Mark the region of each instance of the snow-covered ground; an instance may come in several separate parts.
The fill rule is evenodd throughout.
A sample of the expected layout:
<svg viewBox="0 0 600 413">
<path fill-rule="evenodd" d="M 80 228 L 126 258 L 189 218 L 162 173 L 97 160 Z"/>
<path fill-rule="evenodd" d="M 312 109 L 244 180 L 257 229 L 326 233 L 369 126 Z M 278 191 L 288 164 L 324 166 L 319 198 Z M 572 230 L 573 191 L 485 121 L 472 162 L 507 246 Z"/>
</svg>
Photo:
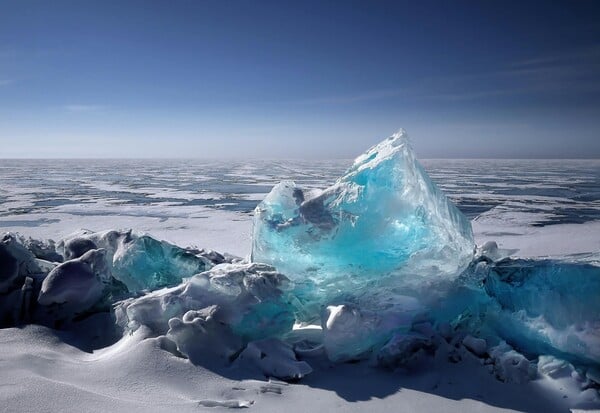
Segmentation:
<svg viewBox="0 0 600 413">
<path fill-rule="evenodd" d="M 401 371 L 391 372 L 371 367 L 365 363 L 330 366 L 326 364 L 315 366 L 319 369 L 299 382 L 290 384 L 275 380 L 256 380 L 222 371 L 216 372 L 197 366 L 162 349 L 158 340 L 132 336 L 118 344 L 119 348 L 87 353 L 66 344 L 47 328 L 31 325 L 24 329 L 0 329 L 0 396 L 2 411 L 11 412 L 118 412 L 173 412 L 223 411 L 227 407 L 246 407 L 259 412 L 402 412 L 493 412 L 514 411 L 537 412 L 565 412 L 573 402 L 569 397 L 581 397 L 579 391 L 569 387 L 568 379 L 552 380 L 545 378 L 523 384 L 498 382 L 474 356 L 455 364 L 444 362 L 415 371 Z"/>
</svg>

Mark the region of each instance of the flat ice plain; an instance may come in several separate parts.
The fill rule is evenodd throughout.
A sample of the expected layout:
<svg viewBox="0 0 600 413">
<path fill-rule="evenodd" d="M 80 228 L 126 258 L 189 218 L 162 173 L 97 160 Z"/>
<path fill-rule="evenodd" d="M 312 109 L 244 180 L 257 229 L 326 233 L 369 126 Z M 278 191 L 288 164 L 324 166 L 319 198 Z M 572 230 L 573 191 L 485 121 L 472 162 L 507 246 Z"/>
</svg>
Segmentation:
<svg viewBox="0 0 600 413">
<path fill-rule="evenodd" d="M 243 256 L 250 254 L 251 216 L 253 210 L 276 183 L 291 179 L 304 188 L 323 188 L 332 183 L 351 164 L 352 160 L 279 161 L 127 160 L 0 160 L 0 228 L 36 238 L 60 239 L 78 229 L 85 228 L 96 231 L 112 228 L 133 228 L 182 246 L 194 245 Z M 529 257 L 556 256 L 597 252 L 600 246 L 600 160 L 421 160 L 430 177 L 472 222 L 477 245 L 494 239 L 501 248 L 519 248 L 517 255 Z"/>
<path fill-rule="evenodd" d="M 441 363 L 428 371 L 390 372 L 375 369 L 364 363 L 320 367 L 319 374 L 309 375 L 298 384 L 250 379 L 214 373 L 162 350 L 160 339 L 144 339 L 136 333 L 115 348 L 86 353 L 59 340 L 43 327 L 31 327 L 0 330 L 0 411 L 195 411 L 242 407 L 265 411 L 419 411 L 567 411 L 580 392 L 572 388 L 571 377 L 544 378 L 524 384 L 499 382 L 480 364 L 480 360 L 467 354 L 458 364 Z M 251 212 L 276 182 L 290 178 L 305 187 L 327 187 L 350 165 L 351 161 L 232 161 L 164 160 L 0 160 L 0 230 L 16 232 L 35 238 L 61 238 L 82 227 L 96 231 L 114 228 L 133 228 L 182 246 L 192 245 L 243 256 L 250 254 Z M 600 255 L 600 161 L 492 160 L 426 160 L 422 162 L 431 177 L 472 222 L 478 246 L 491 239 L 520 257 L 596 257 Z M 600 407 L 584 403 L 585 410 Z"/>
</svg>

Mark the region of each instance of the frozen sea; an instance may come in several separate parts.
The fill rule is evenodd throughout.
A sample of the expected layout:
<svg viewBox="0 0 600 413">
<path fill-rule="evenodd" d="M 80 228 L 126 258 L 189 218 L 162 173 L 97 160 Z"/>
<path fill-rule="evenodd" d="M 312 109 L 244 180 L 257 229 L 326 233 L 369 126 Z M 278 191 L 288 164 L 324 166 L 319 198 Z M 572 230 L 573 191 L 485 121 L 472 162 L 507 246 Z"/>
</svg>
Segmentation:
<svg viewBox="0 0 600 413">
<path fill-rule="evenodd" d="M 351 164 L 351 160 L 247 160 L 243 161 L 221 160 L 11 160 L 0 160 L 0 231 L 17 231 L 27 236 L 58 239 L 80 228 L 99 230 L 114 228 L 133 228 L 178 244 L 210 248 L 243 256 L 249 253 L 252 211 L 273 185 L 282 180 L 293 180 L 305 188 L 322 188 L 332 183 Z M 431 177 L 472 221 L 478 243 L 493 239 L 503 247 L 517 249 L 525 256 L 551 256 L 599 252 L 600 246 L 600 160 L 423 160 L 423 165 Z"/>
<path fill-rule="evenodd" d="M 85 412 L 222 411 L 226 407 L 250 407 L 261 412 L 341 411 L 346 412 L 437 412 L 441 411 L 482 412 L 571 412 L 573 407 L 598 408 L 597 392 L 591 388 L 584 391 L 572 375 L 544 376 L 526 383 L 499 382 L 476 357 L 465 351 L 459 364 L 436 358 L 426 368 L 395 372 L 372 368 L 368 363 L 314 364 L 315 372 L 293 386 L 276 380 L 248 378 L 195 365 L 165 350 L 164 340 L 150 336 L 143 329 L 106 348 L 89 353 L 63 341 L 54 330 L 35 325 L 0 329 L 0 411 L 56 411 Z M 253 209 L 278 181 L 288 179 L 308 188 L 323 188 L 333 182 L 351 164 L 350 160 L 312 161 L 97 160 L 0 160 L 0 232 L 13 231 L 35 238 L 59 239 L 81 228 L 97 231 L 129 227 L 183 246 L 193 245 L 244 256 L 249 253 Z M 600 160 L 578 161 L 534 160 L 425 160 L 421 162 L 438 185 L 471 220 L 478 245 L 493 239 L 516 255 L 528 257 L 557 257 L 600 261 Z"/>
</svg>

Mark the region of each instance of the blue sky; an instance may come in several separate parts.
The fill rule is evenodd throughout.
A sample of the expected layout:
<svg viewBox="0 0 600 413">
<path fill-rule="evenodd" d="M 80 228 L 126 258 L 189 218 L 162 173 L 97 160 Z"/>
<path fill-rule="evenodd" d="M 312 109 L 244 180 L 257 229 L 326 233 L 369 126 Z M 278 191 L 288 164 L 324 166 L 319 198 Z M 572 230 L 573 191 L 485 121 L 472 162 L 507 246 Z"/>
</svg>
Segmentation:
<svg viewBox="0 0 600 413">
<path fill-rule="evenodd" d="M 417 1 L 156 1 L 0 1 L 0 157 L 170 157 L 351 158 L 401 127 L 408 131 L 419 158 L 521 157 L 600 157 L 600 3 L 586 0 L 565 2 Z"/>
</svg>

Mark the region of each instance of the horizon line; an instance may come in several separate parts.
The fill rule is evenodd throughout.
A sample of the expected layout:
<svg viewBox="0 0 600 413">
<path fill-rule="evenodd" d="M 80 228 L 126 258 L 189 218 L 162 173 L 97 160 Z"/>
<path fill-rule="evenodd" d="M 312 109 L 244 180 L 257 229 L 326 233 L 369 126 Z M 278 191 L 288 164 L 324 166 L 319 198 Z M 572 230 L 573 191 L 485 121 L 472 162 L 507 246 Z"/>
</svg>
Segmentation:
<svg viewBox="0 0 600 413">
<path fill-rule="evenodd" d="M 280 158 L 258 157 L 32 157 L 7 157 L 5 158 L 0 158 L 0 161 L 17 160 L 31 161 L 58 160 L 68 161 L 79 160 L 169 160 L 187 160 L 210 161 L 237 160 L 262 161 L 284 161 L 288 160 L 303 161 L 307 161 L 311 160 L 315 161 L 348 160 L 353 160 L 357 157 L 345 158 L 347 157 L 317 158 L 282 157 Z M 425 161 L 438 160 L 465 160 L 526 160 L 541 161 L 545 160 L 586 161 L 599 161 L 600 157 L 570 157 L 566 158 L 560 157 L 425 157 L 421 158 L 417 157 L 417 160 Z"/>
</svg>

